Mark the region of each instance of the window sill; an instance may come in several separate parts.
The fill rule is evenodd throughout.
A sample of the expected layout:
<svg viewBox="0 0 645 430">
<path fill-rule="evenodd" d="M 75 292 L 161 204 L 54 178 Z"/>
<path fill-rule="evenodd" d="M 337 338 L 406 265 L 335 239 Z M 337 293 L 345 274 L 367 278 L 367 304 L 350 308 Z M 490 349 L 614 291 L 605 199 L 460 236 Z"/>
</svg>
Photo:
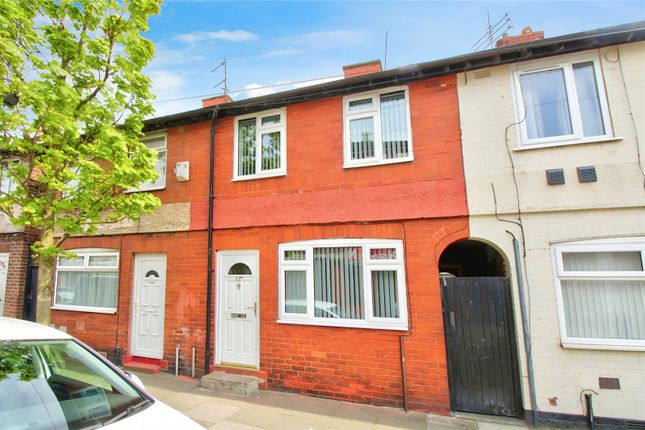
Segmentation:
<svg viewBox="0 0 645 430">
<path fill-rule="evenodd" d="M 349 164 L 345 163 L 343 167 L 346 169 L 366 167 L 395 164 L 411 162 L 414 161 L 414 157 L 410 156 L 412 157 L 401 158 L 386 160 L 382 160 L 362 162 L 359 163 L 353 162 Z"/>
<path fill-rule="evenodd" d="M 625 345 L 600 343 L 596 344 L 583 343 L 571 342 L 561 342 L 561 346 L 566 349 L 578 349 L 601 350 L 630 351 L 645 351 L 645 341 L 640 345 Z"/>
<path fill-rule="evenodd" d="M 117 310 L 116 308 L 110 308 L 88 307 L 75 306 L 61 305 L 55 305 L 50 308 L 51 310 L 70 311 L 91 313 L 110 314 L 115 314 Z"/>
<path fill-rule="evenodd" d="M 268 178 L 280 177 L 281 176 L 286 176 L 286 172 L 282 171 L 274 173 L 255 175 L 243 176 L 239 176 L 233 177 L 232 181 L 235 182 L 241 181 L 256 180 Z"/>
<path fill-rule="evenodd" d="M 408 327 L 407 324 L 387 324 L 375 322 L 355 321 L 342 321 L 335 320 L 327 322 L 318 320 L 314 321 L 309 321 L 285 319 L 278 319 L 276 323 L 283 324 L 303 325 L 329 327 L 346 328 L 378 329 L 377 330 L 408 331 Z"/>
<path fill-rule="evenodd" d="M 164 185 L 163 186 L 153 187 L 149 188 L 132 190 L 127 190 L 123 192 L 125 193 L 137 193 L 141 192 L 158 191 L 163 190 L 167 187 Z"/>
<path fill-rule="evenodd" d="M 576 140 L 560 141 L 544 143 L 536 144 L 527 144 L 513 148 L 514 151 L 522 151 L 555 147 L 567 146 L 584 144 L 595 143 L 606 143 L 618 141 L 623 140 L 623 137 L 601 137 L 597 138 L 591 138 Z"/>
</svg>

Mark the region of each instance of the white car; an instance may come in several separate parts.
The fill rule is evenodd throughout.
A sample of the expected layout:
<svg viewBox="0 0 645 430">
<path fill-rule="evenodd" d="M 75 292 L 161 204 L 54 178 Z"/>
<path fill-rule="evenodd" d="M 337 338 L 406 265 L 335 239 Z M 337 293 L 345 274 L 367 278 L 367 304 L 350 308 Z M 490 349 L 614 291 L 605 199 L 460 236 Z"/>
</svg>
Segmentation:
<svg viewBox="0 0 645 430">
<path fill-rule="evenodd" d="M 0 429 L 55 429 L 60 430 L 106 428 L 111 430 L 128 429 L 204 429 L 201 426 L 153 397 L 144 390 L 141 382 L 136 376 L 126 374 L 86 345 L 67 334 L 49 327 L 25 321 L 0 317 Z"/>
</svg>

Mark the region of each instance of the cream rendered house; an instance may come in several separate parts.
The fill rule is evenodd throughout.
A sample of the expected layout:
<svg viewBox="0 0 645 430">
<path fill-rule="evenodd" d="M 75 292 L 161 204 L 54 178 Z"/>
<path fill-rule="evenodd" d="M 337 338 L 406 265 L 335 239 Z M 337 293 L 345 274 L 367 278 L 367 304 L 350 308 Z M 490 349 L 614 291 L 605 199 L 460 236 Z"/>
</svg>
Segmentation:
<svg viewBox="0 0 645 430">
<path fill-rule="evenodd" d="M 499 52 L 520 52 L 515 62 L 459 73 L 458 87 L 471 239 L 491 245 L 503 257 L 512 292 L 523 409 L 534 412 L 539 422 L 555 424 L 583 420 L 588 413 L 586 393 L 590 395 L 594 415 L 607 424 L 645 425 L 645 47 L 643 22 L 510 46 Z M 519 284 L 513 237 L 517 239 L 521 286 Z"/>
</svg>

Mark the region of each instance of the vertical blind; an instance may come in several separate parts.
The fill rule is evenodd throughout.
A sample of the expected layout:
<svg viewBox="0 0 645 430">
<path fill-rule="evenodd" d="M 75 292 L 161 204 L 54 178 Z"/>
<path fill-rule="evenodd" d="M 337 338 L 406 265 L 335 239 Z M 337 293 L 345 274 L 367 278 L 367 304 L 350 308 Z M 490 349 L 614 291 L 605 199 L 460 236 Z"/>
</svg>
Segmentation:
<svg viewBox="0 0 645 430">
<path fill-rule="evenodd" d="M 567 335 L 572 337 L 608 339 L 645 339 L 645 280 L 611 279 L 612 272 L 623 271 L 643 271 L 642 261 L 640 252 L 566 252 L 562 254 L 564 271 L 573 272 L 607 272 L 602 277 L 607 279 L 561 279 L 562 295 Z"/>
<path fill-rule="evenodd" d="M 306 279 L 306 271 L 302 270 L 291 270 L 289 271 L 285 271 L 285 312 L 292 313 L 307 314 Z"/>
<path fill-rule="evenodd" d="M 408 140 L 407 120 L 405 94 L 402 90 L 398 92 L 381 95 L 380 99 L 381 117 L 381 130 L 383 150 L 383 158 L 390 159 L 404 157 L 408 156 Z"/>
<path fill-rule="evenodd" d="M 562 294 L 566 323 L 567 335 L 571 337 L 610 339 L 632 339 L 645 340 L 645 280 L 561 280 Z"/>
<path fill-rule="evenodd" d="M 244 120 L 238 122 L 238 176 L 252 175 L 256 173 L 256 123 L 255 117 L 250 119 Z"/>
<path fill-rule="evenodd" d="M 399 314 L 397 292 L 397 271 L 372 271 L 372 290 L 373 312 L 374 317 L 385 318 L 398 318 Z"/>
<path fill-rule="evenodd" d="M 262 150 L 261 158 L 261 171 L 280 169 L 281 152 L 280 154 L 280 131 L 262 134 L 261 139 L 261 152 Z"/>
<path fill-rule="evenodd" d="M 357 160 L 374 157 L 374 120 L 372 116 L 367 118 L 355 119 L 350 121 L 351 160 Z"/>
<path fill-rule="evenodd" d="M 315 317 L 333 318 L 335 313 L 339 317 L 350 319 L 363 319 L 363 290 L 362 247 L 334 247 L 332 248 L 314 248 L 313 252 L 314 264 L 314 301 L 319 305 L 315 306 Z M 333 312 L 325 312 L 326 308 Z M 336 306 L 329 307 L 330 303 Z"/>
</svg>

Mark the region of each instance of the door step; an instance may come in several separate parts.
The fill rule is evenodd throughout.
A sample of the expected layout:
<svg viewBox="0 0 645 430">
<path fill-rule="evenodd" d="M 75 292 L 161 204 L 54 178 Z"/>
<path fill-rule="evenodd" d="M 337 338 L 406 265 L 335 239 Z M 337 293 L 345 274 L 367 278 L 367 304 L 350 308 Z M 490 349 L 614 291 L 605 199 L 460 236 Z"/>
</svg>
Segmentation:
<svg viewBox="0 0 645 430">
<path fill-rule="evenodd" d="M 154 359 L 143 357 L 139 357 L 131 355 L 125 355 L 122 360 L 122 368 L 125 370 L 129 370 L 136 371 L 144 373 L 153 374 L 159 373 L 163 369 L 167 369 L 167 361 L 159 359 Z"/>
<path fill-rule="evenodd" d="M 259 386 L 263 381 L 257 377 L 226 373 L 224 372 L 216 371 L 202 377 L 200 386 L 205 389 L 216 391 L 221 391 L 244 395 L 249 395 L 258 390 Z"/>
</svg>

